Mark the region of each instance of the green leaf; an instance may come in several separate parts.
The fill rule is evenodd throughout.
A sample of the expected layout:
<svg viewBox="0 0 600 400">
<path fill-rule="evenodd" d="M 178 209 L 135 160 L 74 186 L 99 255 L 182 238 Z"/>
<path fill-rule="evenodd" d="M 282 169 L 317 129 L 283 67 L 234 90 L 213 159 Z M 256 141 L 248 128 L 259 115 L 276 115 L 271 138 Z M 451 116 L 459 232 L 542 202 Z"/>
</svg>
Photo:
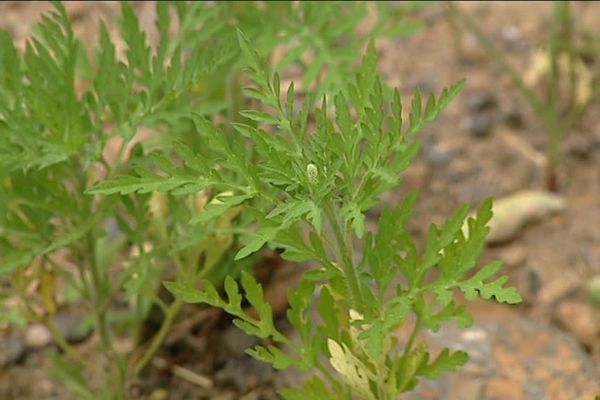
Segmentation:
<svg viewBox="0 0 600 400">
<path fill-rule="evenodd" d="M 471 278 L 465 281 L 460 282 L 458 286 L 464 294 L 467 300 L 475 300 L 478 292 L 483 299 L 490 299 L 493 295 L 499 303 L 518 304 L 523 300 L 516 289 L 511 287 L 507 288 L 503 287 L 508 279 L 507 277 L 502 277 L 490 282 L 485 282 L 498 273 L 501 267 L 501 262 L 496 261 L 487 265 L 481 269 Z"/>
<path fill-rule="evenodd" d="M 364 233 L 364 229 L 365 215 L 361 211 L 358 205 L 352 203 L 348 203 L 345 207 L 343 211 L 344 215 L 344 218 L 350 221 L 352 227 L 353 227 L 354 231 L 359 238 L 363 238 L 362 237 Z"/>
<path fill-rule="evenodd" d="M 289 400 L 316 400 L 320 399 L 335 400 L 343 400 L 345 397 L 334 395 L 318 377 L 311 377 L 304 381 L 302 389 L 295 389 L 287 388 L 278 390 L 278 393 L 283 396 L 284 399 Z"/>
<path fill-rule="evenodd" d="M 253 196 L 247 195 L 239 195 L 237 196 L 221 196 L 223 197 L 216 196 L 214 201 L 209 204 L 197 215 L 193 216 L 190 222 L 191 224 L 200 223 L 204 223 L 219 217 L 232 208 L 239 205 Z"/>
<path fill-rule="evenodd" d="M 430 379 L 435 379 L 439 377 L 442 372 L 452 372 L 465 364 L 468 360 L 468 355 L 463 351 L 456 351 L 452 353 L 445 347 L 435 360 L 431 364 L 427 364 L 418 369 L 418 375 L 424 376 Z"/>
<path fill-rule="evenodd" d="M 255 234 L 251 235 L 251 239 L 247 242 L 243 248 L 239 250 L 235 257 L 235 260 L 240 260 L 259 250 L 268 242 L 272 240 L 276 237 L 279 228 L 271 227 L 270 227 L 259 230 Z"/>
<path fill-rule="evenodd" d="M 297 361 L 276 347 L 271 345 L 266 347 L 262 346 L 255 346 L 255 348 L 246 350 L 246 353 L 258 360 L 266 362 L 271 364 L 275 369 L 280 370 L 284 370 L 288 368 L 297 364 Z"/>
<path fill-rule="evenodd" d="M 251 120 L 261 123 L 272 125 L 278 125 L 278 120 L 274 118 L 269 114 L 261 111 L 251 110 L 240 111 L 240 115 L 241 115 Z"/>
<path fill-rule="evenodd" d="M 173 294 L 176 297 L 187 303 L 202 303 L 207 302 L 206 299 L 207 299 L 206 295 L 199 290 L 187 284 L 182 283 L 173 281 L 169 282 L 165 281 L 163 284 L 167 290 Z"/>
<path fill-rule="evenodd" d="M 368 399 L 376 399 L 371 391 L 369 383 L 369 379 L 373 375 L 360 359 L 358 359 L 344 343 L 340 344 L 332 339 L 328 339 L 327 344 L 330 355 L 330 362 L 332 366 L 341 376 L 346 383 L 360 394 Z"/>
</svg>

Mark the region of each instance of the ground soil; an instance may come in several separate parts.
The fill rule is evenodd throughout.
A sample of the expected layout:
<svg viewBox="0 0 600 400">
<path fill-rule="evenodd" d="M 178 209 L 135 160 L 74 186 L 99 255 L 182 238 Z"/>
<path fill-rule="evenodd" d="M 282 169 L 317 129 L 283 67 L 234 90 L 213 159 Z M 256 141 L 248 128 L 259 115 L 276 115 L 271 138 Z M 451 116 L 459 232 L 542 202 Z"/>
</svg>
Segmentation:
<svg viewBox="0 0 600 400">
<path fill-rule="evenodd" d="M 504 259 L 511 283 L 517 286 L 525 298 L 522 305 L 509 307 L 477 303 L 471 307 L 479 323 L 466 333 L 456 332 L 427 339 L 444 346 L 462 343 L 473 355 L 466 372 L 436 383 L 426 382 L 419 389 L 418 399 L 590 399 L 600 391 L 600 314 L 586 302 L 585 287 L 589 278 L 600 273 L 600 109 L 594 104 L 562 141 L 558 194 L 566 199 L 566 209 L 527 226 L 507 244 L 487 248 L 485 260 Z M 384 199 L 393 204 L 412 188 L 420 189 L 420 199 L 410 230 L 422 240 L 429 222 L 441 223 L 458 205 L 466 202 L 475 205 L 490 195 L 497 199 L 523 190 L 544 188 L 543 162 L 547 136 L 542 124 L 510 81 L 468 33 L 453 31 L 442 5 L 432 5 L 423 10 L 427 27 L 410 38 L 379 41 L 380 69 L 387 81 L 409 95 L 416 88 L 436 92 L 464 77 L 469 79 L 463 92 L 436 123 L 426 128 L 421 135 L 425 145 L 417 161 L 409 168 L 401 188 Z M 203 380 L 174 374 L 172 369 L 153 367 L 132 389 L 139 398 L 168 399 L 276 399 L 275 387 L 302 379 L 299 375 L 279 374 L 245 356 L 242 349 L 255 343 L 231 328 L 227 319 L 212 313 L 212 330 L 190 325 L 180 335 L 169 340 L 159 357 L 209 379 L 213 388 L 202 387 Z M 551 7 L 550 3 L 475 2 L 458 5 L 473 16 L 515 67 L 524 74 L 530 69 L 535 51 L 545 43 Z M 36 353 L 0 373 L 0 399 L 63 399 L 64 391 L 43 374 L 44 354 Z M 48 6 L 42 3 L 16 4 L 0 4 L 0 28 L 7 29 L 22 45 L 31 25 Z M 118 9 L 114 4 L 73 2 L 67 5 L 83 40 L 94 40 L 99 16 L 113 22 Z M 600 3 L 574 2 L 578 27 L 596 32 L 600 16 Z M 281 267 L 270 280 L 273 293 L 283 293 L 295 281 L 285 264 L 276 264 Z M 137 4 L 143 23 L 152 24 L 152 6 Z M 184 310 L 184 319 L 192 319 L 201 311 L 191 306 Z M 32 388 L 32 379 L 40 387 Z M 599 60 L 590 65 L 597 69 Z"/>
</svg>

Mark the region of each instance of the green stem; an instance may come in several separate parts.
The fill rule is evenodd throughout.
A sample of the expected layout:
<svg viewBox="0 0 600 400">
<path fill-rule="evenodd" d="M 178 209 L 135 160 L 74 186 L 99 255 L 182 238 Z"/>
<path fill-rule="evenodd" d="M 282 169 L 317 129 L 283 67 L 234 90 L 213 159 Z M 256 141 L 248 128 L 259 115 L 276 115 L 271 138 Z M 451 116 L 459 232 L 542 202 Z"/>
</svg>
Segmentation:
<svg viewBox="0 0 600 400">
<path fill-rule="evenodd" d="M 518 71 L 510 65 L 505 56 L 499 51 L 488 37 L 483 32 L 473 19 L 467 14 L 462 12 L 452 2 L 448 2 L 447 6 L 452 16 L 458 18 L 463 24 L 477 39 L 481 44 L 486 52 L 495 60 L 508 76 L 516 87 L 524 96 L 536 114 L 541 120 L 548 132 L 549 137 L 548 152 L 549 163 L 548 168 L 548 174 L 554 174 L 554 168 L 558 161 L 558 144 L 565 130 L 555 105 L 558 98 L 556 85 L 558 85 L 556 66 L 555 52 L 552 48 L 556 46 L 551 42 L 550 54 L 553 73 L 551 80 L 550 94 L 548 104 L 541 101 L 531 89 L 526 85 Z"/>
<path fill-rule="evenodd" d="M 413 348 L 416 337 L 419 332 L 421 328 L 421 323 L 420 318 L 416 315 L 416 320 L 410 335 L 407 343 L 404 350 L 403 356 L 404 358 L 409 355 Z"/>
<path fill-rule="evenodd" d="M 336 238 L 337 245 L 333 249 L 336 255 L 336 257 L 345 276 L 345 280 L 347 287 L 350 303 L 352 308 L 360 312 L 364 309 L 363 298 L 356 269 L 353 262 L 353 249 L 351 241 L 347 242 L 347 237 L 345 238 L 333 208 L 330 203 L 326 203 L 324 207 L 327 219 L 334 231 Z"/>
<path fill-rule="evenodd" d="M 169 305 L 168 311 L 159 330 L 153 338 L 148 348 L 142 357 L 132 368 L 130 374 L 134 376 L 138 375 L 150 361 L 164 340 L 181 308 L 184 303 L 178 299 Z"/>
<path fill-rule="evenodd" d="M 76 349 L 71 346 L 65 338 L 60 332 L 57 328 L 52 319 L 52 317 L 48 316 L 43 319 L 43 323 L 47 328 L 50 332 L 52 336 L 54 341 L 65 354 L 72 359 L 86 368 L 91 370 L 95 370 L 94 366 L 87 361 L 78 353 Z"/>
</svg>

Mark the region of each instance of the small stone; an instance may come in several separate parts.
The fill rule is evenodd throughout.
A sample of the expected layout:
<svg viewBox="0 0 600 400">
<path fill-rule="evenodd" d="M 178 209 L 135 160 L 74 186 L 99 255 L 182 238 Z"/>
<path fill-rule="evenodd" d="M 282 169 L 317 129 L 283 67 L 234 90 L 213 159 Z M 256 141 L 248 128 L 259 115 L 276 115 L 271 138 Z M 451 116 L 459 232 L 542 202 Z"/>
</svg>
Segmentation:
<svg viewBox="0 0 600 400">
<path fill-rule="evenodd" d="M 595 345 L 600 338 L 600 322 L 595 314 L 593 309 L 588 305 L 582 302 L 575 300 L 566 300 L 560 304 L 556 310 L 556 318 L 558 323 L 564 328 L 569 331 L 584 345 L 589 348 Z"/>
<path fill-rule="evenodd" d="M 517 26 L 513 25 L 507 25 L 502 28 L 501 32 L 501 36 L 504 42 L 504 44 L 507 50 L 517 53 L 525 53 L 529 51 L 530 47 L 528 43 L 523 39 L 522 34 L 520 30 Z"/>
<path fill-rule="evenodd" d="M 514 270 L 524 265 L 527 260 L 527 254 L 525 250 L 522 246 L 515 245 L 509 247 L 505 249 L 499 254 L 499 258 L 502 260 L 504 265 L 507 270 Z"/>
<path fill-rule="evenodd" d="M 92 330 L 91 326 L 83 323 L 85 317 L 82 313 L 71 310 L 66 310 L 58 313 L 54 318 L 54 322 L 58 330 L 65 338 L 69 342 L 74 343 L 78 343 L 86 339 L 91 334 Z"/>
<path fill-rule="evenodd" d="M 490 133 L 492 129 L 493 123 L 492 116 L 487 112 L 482 112 L 471 116 L 466 119 L 462 124 L 464 129 L 472 136 L 479 139 L 487 137 Z"/>
<path fill-rule="evenodd" d="M 479 91 L 470 94 L 467 98 L 466 102 L 466 106 L 467 110 L 473 113 L 476 113 L 489 110 L 495 108 L 497 105 L 497 101 L 493 94 L 489 92 L 485 91 Z"/>
<path fill-rule="evenodd" d="M 507 399 L 516 400 L 525 399 L 524 396 L 521 385 L 519 383 L 505 378 L 497 377 L 488 382 L 486 386 L 484 398 L 488 400 L 509 400 Z"/>
<path fill-rule="evenodd" d="M 52 342 L 52 335 L 48 329 L 42 324 L 31 324 L 27 329 L 25 333 L 25 344 L 30 348 L 37 349 L 42 348 L 46 346 Z"/>
<path fill-rule="evenodd" d="M 15 333 L 10 333 L 7 337 L 0 339 L 0 367 L 16 363 L 23 357 L 25 351 L 25 347 L 22 336 Z"/>
<path fill-rule="evenodd" d="M 477 38 L 471 33 L 466 33 L 462 38 L 461 44 L 460 59 L 461 64 L 471 65 L 475 64 L 480 63 L 487 59 L 487 54 Z"/>
<path fill-rule="evenodd" d="M 476 399 L 481 398 L 481 394 L 484 389 L 484 384 L 483 380 L 475 375 L 469 375 L 466 379 L 463 377 L 459 378 L 456 376 L 452 376 L 447 379 L 449 382 L 447 391 L 445 397 L 434 397 L 436 400 L 441 398 L 450 400 L 451 399 Z M 445 389 L 440 391 L 444 393 Z"/>
<path fill-rule="evenodd" d="M 256 337 L 248 335 L 237 327 L 232 326 L 224 333 L 223 338 L 223 342 L 231 354 L 236 355 L 243 355 L 247 349 L 252 347 L 259 343 Z"/>
<path fill-rule="evenodd" d="M 590 157 L 593 147 L 590 140 L 589 135 L 577 134 L 573 134 L 564 139 L 564 146 L 566 149 L 567 154 L 581 160 L 586 160 Z"/>
<path fill-rule="evenodd" d="M 430 165 L 434 167 L 441 167 L 448 164 L 451 159 L 451 152 L 443 149 L 440 149 L 436 146 L 428 146 L 424 152 L 425 158 Z"/>
<path fill-rule="evenodd" d="M 254 359 L 247 355 L 238 357 L 230 357 L 222 368 L 214 375 L 216 385 L 232 387 L 244 392 L 259 385 L 271 381 L 273 369 L 267 364 Z"/>
<path fill-rule="evenodd" d="M 432 93 L 437 90 L 437 86 L 431 78 L 427 77 L 422 77 L 414 79 L 407 81 L 407 86 L 412 92 L 418 89 L 423 93 Z"/>
<path fill-rule="evenodd" d="M 155 389 L 150 395 L 149 400 L 167 400 L 169 396 L 167 391 L 164 389 Z"/>
<path fill-rule="evenodd" d="M 522 113 L 516 108 L 511 108 L 503 113 L 502 118 L 505 123 L 510 127 L 516 129 L 524 127 L 524 121 Z"/>
<path fill-rule="evenodd" d="M 499 244 L 508 242 L 516 237 L 525 226 L 531 222 L 540 221 L 564 210 L 566 206 L 566 202 L 565 198 L 549 192 L 538 190 L 529 190 L 516 193 L 494 201 L 493 210 L 494 215 L 490 223 L 490 232 L 486 239 L 487 244 Z"/>
<path fill-rule="evenodd" d="M 459 158 L 450 164 L 450 167 L 446 171 L 446 176 L 449 181 L 454 182 L 459 182 L 470 176 L 473 172 L 475 167 L 472 163 L 464 159 Z"/>
<path fill-rule="evenodd" d="M 542 281 L 539 273 L 535 268 L 528 266 L 524 268 L 516 271 L 516 287 L 523 299 L 523 304 L 536 304 L 538 301 L 539 294 L 542 287 Z"/>
</svg>

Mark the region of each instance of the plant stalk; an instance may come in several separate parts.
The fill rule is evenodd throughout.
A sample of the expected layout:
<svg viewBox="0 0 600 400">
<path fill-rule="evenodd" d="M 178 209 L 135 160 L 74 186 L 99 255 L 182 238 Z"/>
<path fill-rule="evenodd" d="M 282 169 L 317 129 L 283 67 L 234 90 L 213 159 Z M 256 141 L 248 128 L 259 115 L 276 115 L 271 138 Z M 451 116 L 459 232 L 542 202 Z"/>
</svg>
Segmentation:
<svg viewBox="0 0 600 400">
<path fill-rule="evenodd" d="M 153 338 L 148 348 L 142 357 L 131 369 L 130 375 L 134 376 L 138 375 L 150 361 L 157 351 L 160 346 L 163 342 L 183 304 L 182 300 L 176 299 L 170 304 L 162 324 L 159 330 Z"/>
<path fill-rule="evenodd" d="M 353 261 L 353 251 L 351 242 L 348 244 L 340 226 L 335 213 L 330 203 L 327 203 L 324 208 L 327 217 L 336 237 L 336 247 L 332 250 L 336 253 L 336 257 L 345 276 L 345 280 L 350 300 L 351 307 L 359 312 L 363 310 L 364 304 L 357 273 Z"/>
</svg>

